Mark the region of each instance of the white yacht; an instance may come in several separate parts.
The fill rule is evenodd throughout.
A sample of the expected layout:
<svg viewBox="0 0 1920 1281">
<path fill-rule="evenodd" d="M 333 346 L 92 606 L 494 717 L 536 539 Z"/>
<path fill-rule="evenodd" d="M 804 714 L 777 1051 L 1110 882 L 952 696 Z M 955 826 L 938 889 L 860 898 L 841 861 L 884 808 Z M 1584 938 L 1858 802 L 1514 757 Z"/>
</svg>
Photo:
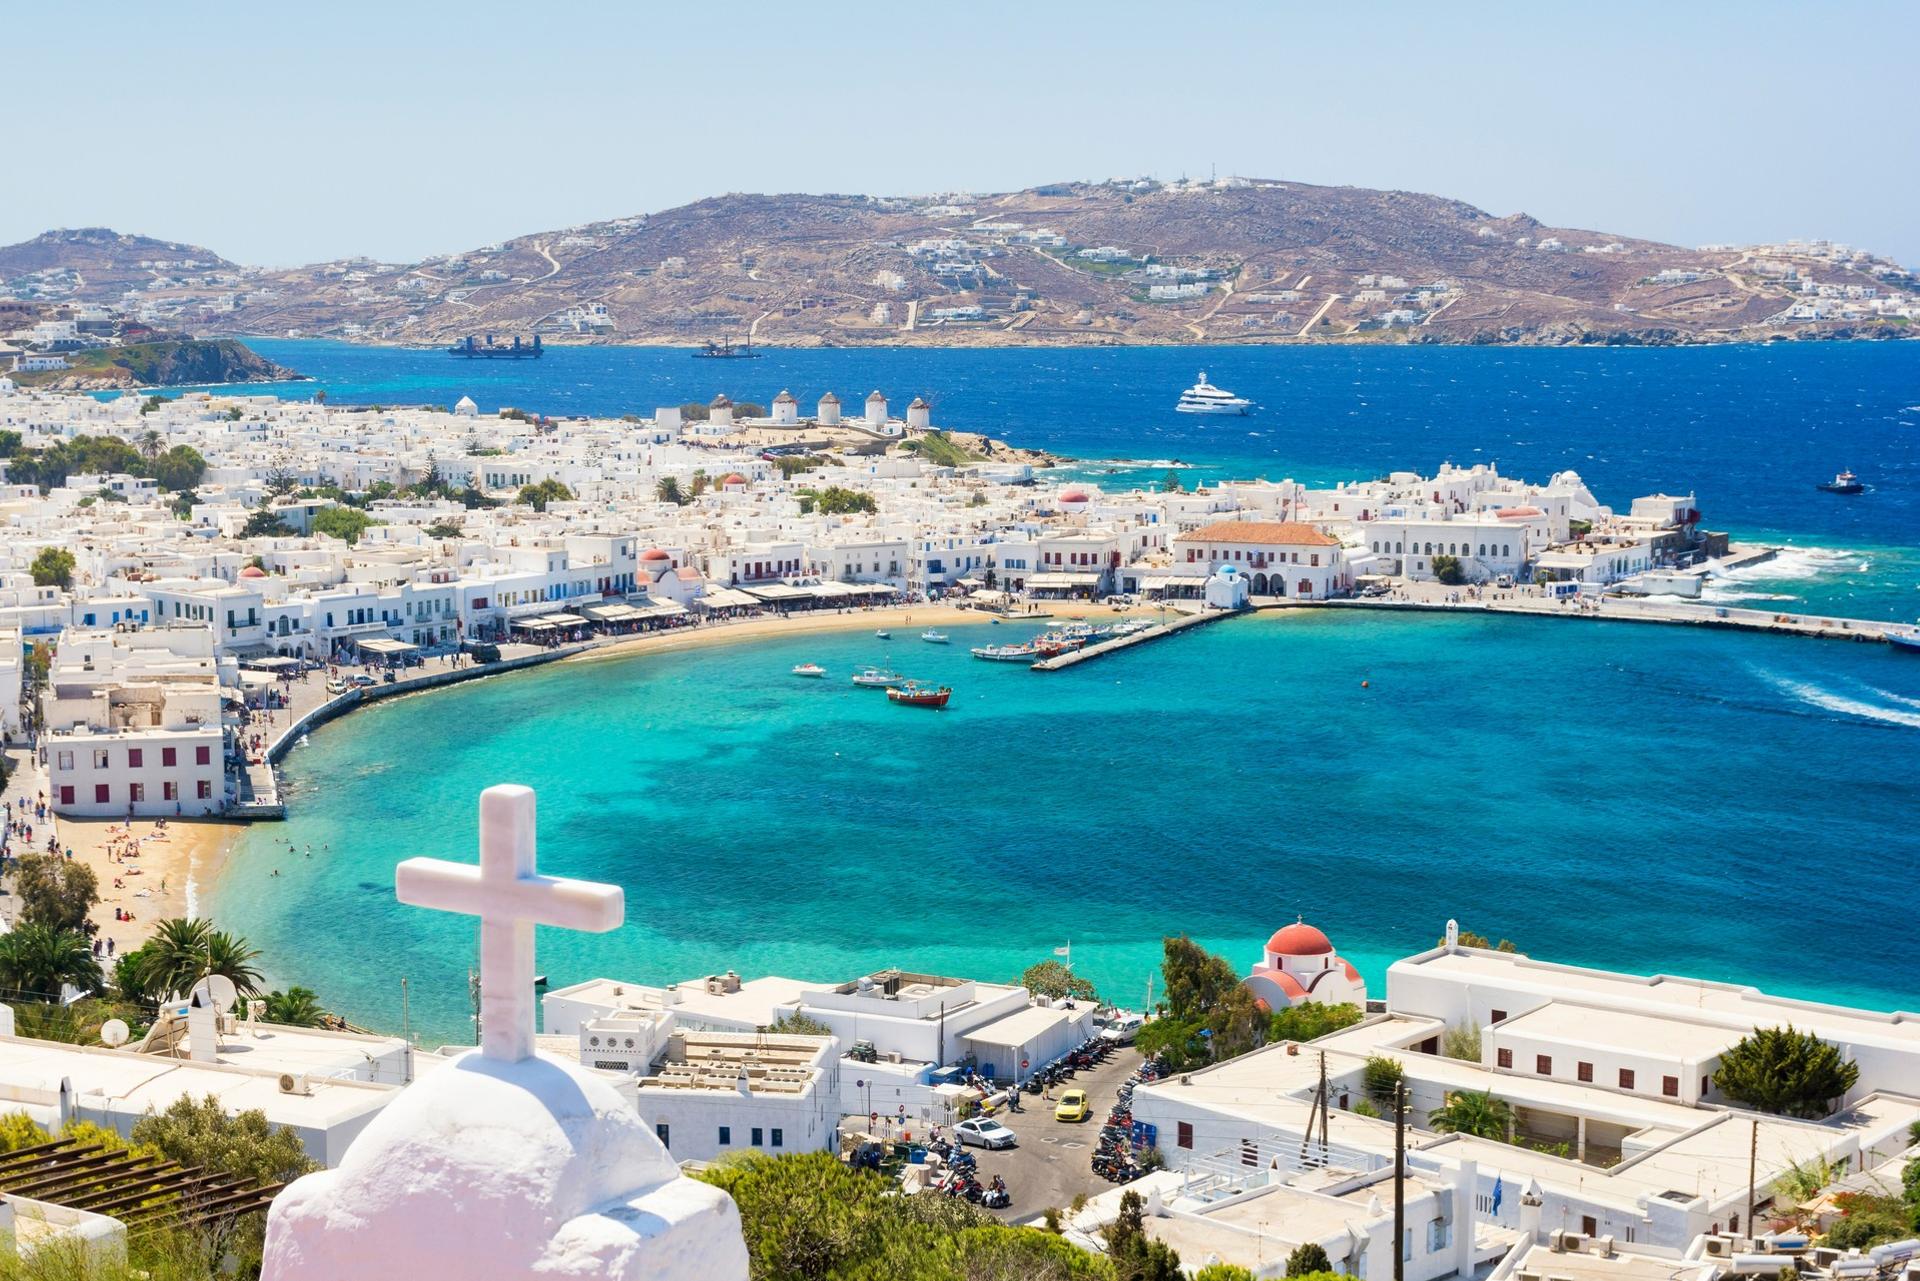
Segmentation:
<svg viewBox="0 0 1920 1281">
<path fill-rule="evenodd" d="M 1208 383 L 1206 371 L 1202 370 L 1195 386 L 1183 392 L 1176 406 L 1177 411 L 1185 413 L 1245 415 L 1253 405 L 1251 401 Z"/>
</svg>

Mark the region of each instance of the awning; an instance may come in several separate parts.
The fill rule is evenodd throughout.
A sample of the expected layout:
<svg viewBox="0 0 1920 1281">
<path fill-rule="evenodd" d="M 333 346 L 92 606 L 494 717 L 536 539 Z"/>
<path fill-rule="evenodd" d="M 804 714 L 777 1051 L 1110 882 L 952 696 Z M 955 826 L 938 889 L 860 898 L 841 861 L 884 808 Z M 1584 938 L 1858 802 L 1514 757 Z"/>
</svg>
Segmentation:
<svg viewBox="0 0 1920 1281">
<path fill-rule="evenodd" d="M 242 661 L 256 660 L 271 657 L 274 653 L 273 647 L 268 644 L 253 644 L 231 648 L 229 652 Z"/>
<path fill-rule="evenodd" d="M 636 621 L 647 616 L 649 612 L 624 604 L 604 604 L 584 607 L 580 612 L 593 622 L 616 623 Z"/>
<path fill-rule="evenodd" d="M 541 620 L 555 626 L 563 627 L 584 626 L 589 620 L 576 614 L 560 612 L 543 616 Z"/>
<path fill-rule="evenodd" d="M 355 641 L 356 647 L 362 652 L 383 655 L 399 655 L 416 651 L 416 645 L 390 638 L 366 638 Z"/>
<path fill-rule="evenodd" d="M 754 586 L 742 589 L 749 595 L 766 602 L 775 603 L 813 599 L 813 593 L 810 589 L 778 583 Z"/>
<path fill-rule="evenodd" d="M 644 606 L 633 607 L 640 616 L 650 618 L 681 616 L 689 612 L 686 606 L 674 601 L 656 601 Z"/>
<path fill-rule="evenodd" d="M 724 587 L 709 586 L 694 602 L 696 606 L 706 609 L 718 609 L 752 607 L 762 604 L 759 599 L 744 592 Z"/>
<path fill-rule="evenodd" d="M 527 619 L 512 620 L 511 625 L 512 630 L 531 631 L 546 631 L 555 630 L 557 625 L 544 618 L 531 618 Z"/>
<path fill-rule="evenodd" d="M 1029 589 L 1053 589 L 1097 586 L 1101 580 L 1101 575 L 1094 573 L 1049 572 L 1034 574 L 1025 581 Z"/>
<path fill-rule="evenodd" d="M 271 655 L 266 656 L 243 658 L 241 662 L 243 666 L 266 671 L 275 671 L 298 666 L 300 661 L 290 657 Z"/>
</svg>

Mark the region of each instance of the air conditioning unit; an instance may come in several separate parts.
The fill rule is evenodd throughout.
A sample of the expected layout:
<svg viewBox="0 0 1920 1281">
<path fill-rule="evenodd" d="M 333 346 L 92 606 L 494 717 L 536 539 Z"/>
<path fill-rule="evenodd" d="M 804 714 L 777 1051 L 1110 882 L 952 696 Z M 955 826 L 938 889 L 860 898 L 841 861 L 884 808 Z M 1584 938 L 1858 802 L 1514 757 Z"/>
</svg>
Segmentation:
<svg viewBox="0 0 1920 1281">
<path fill-rule="evenodd" d="M 1716 1258 L 1731 1258 L 1734 1252 L 1733 1243 L 1731 1239 L 1721 1236 L 1708 1236 L 1704 1238 L 1705 1253 L 1707 1257 Z"/>
<path fill-rule="evenodd" d="M 305 1073 L 281 1073 L 278 1078 L 279 1089 L 284 1094 L 305 1096 L 312 1095 L 311 1079 Z"/>
<path fill-rule="evenodd" d="M 1550 1250 L 1555 1253 L 1564 1253 L 1567 1248 L 1568 1233 L 1563 1229 L 1554 1229 L 1550 1235 L 1549 1240 Z"/>
<path fill-rule="evenodd" d="M 1615 1256 L 1615 1238 L 1611 1233 L 1597 1237 L 1596 1244 L 1597 1251 L 1602 1257 L 1611 1258 Z"/>
</svg>

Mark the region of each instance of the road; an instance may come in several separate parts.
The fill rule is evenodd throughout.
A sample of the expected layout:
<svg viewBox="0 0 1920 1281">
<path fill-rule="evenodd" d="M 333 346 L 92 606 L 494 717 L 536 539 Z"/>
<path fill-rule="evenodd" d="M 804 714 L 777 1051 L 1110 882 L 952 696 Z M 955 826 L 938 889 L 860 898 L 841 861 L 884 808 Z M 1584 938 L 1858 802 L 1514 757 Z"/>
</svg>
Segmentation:
<svg viewBox="0 0 1920 1281">
<path fill-rule="evenodd" d="M 1006 1221 L 1023 1221 L 1037 1217 L 1048 1207 L 1066 1208 L 1080 1193 L 1090 1197 L 1113 1186 L 1091 1172 L 1090 1164 L 1100 1128 L 1112 1106 L 1118 1088 L 1141 1062 L 1141 1056 L 1129 1047 L 1051 1092 L 1052 1098 L 1022 1093 L 1023 1113 L 1001 1114 L 1001 1118 L 1019 1137 L 1018 1147 L 992 1151 L 971 1148 L 978 1160 L 978 1176 L 984 1185 L 997 1173 L 1006 1181 L 1013 1200 L 1009 1207 L 993 1212 Z M 1053 1107 L 1063 1089 L 1087 1089 L 1092 1105 L 1087 1121 L 1075 1123 L 1055 1121 Z"/>
<path fill-rule="evenodd" d="M 1333 293 L 1327 298 L 1299 332 L 1298 337 L 1308 337 L 1312 329 L 1317 325 L 1327 312 L 1342 295 L 1338 293 Z"/>
</svg>

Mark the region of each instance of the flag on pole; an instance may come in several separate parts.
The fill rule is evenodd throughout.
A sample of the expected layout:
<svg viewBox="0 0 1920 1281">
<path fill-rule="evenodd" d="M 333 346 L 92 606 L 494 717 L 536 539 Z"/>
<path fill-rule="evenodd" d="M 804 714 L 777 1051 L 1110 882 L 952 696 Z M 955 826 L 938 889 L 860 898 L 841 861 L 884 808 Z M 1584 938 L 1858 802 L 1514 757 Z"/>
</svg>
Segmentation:
<svg viewBox="0 0 1920 1281">
<path fill-rule="evenodd" d="M 1491 1200 L 1491 1214 L 1498 1216 L 1503 1198 L 1503 1180 L 1498 1174 L 1492 1191 Z"/>
<path fill-rule="evenodd" d="M 1066 946 L 1053 948 L 1053 955 L 1061 957 L 1065 957 L 1070 956 L 1070 945 Z"/>
</svg>

